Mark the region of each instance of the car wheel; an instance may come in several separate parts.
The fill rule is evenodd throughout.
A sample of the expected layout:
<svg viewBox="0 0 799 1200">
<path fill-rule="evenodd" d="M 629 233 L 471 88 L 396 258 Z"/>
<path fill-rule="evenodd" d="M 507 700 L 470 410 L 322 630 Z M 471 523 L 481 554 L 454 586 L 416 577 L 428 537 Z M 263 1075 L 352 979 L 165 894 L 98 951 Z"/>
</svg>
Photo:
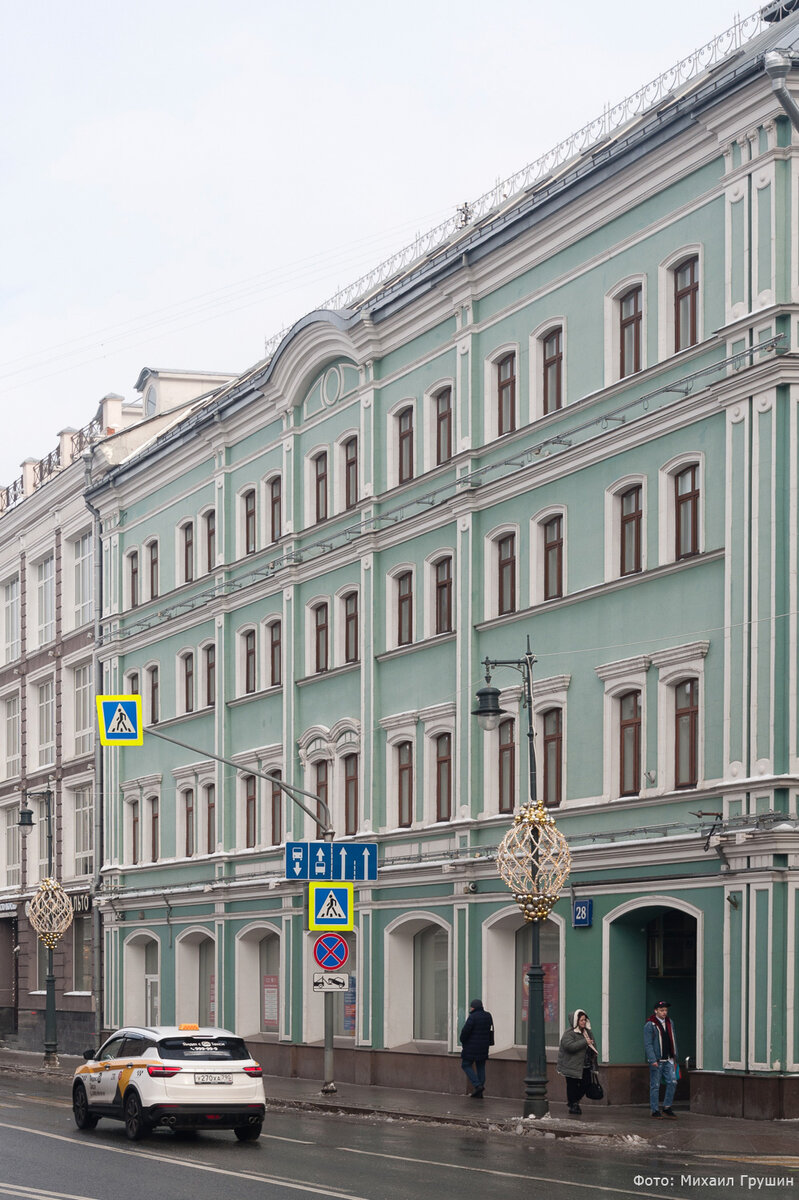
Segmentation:
<svg viewBox="0 0 799 1200">
<path fill-rule="evenodd" d="M 99 1119 L 90 1112 L 85 1088 L 82 1083 L 78 1083 L 73 1090 L 73 1113 L 76 1126 L 82 1130 L 93 1130 L 96 1126 Z"/>
<path fill-rule="evenodd" d="M 255 1141 L 260 1137 L 263 1123 L 259 1122 L 255 1124 L 235 1128 L 234 1132 L 238 1140 L 242 1142 Z"/>
<path fill-rule="evenodd" d="M 132 1141 L 137 1141 L 144 1137 L 148 1131 L 148 1127 L 145 1121 L 140 1100 L 136 1092 L 129 1090 L 125 1096 L 123 1108 L 125 1130 L 127 1138 Z"/>
</svg>

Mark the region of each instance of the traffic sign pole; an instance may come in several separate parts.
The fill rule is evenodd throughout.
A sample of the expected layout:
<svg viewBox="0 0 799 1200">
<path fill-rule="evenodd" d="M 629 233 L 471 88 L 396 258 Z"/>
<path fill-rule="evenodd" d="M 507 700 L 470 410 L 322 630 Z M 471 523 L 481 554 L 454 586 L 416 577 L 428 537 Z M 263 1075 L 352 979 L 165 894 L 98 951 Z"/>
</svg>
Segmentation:
<svg viewBox="0 0 799 1200">
<path fill-rule="evenodd" d="M 323 1094 L 335 1094 L 337 1090 L 334 1080 L 334 993 L 326 991 L 323 998 L 324 1012 L 324 1080 L 321 1090 Z M 323 834 L 324 840 L 330 844 L 330 852 L 332 857 L 332 843 L 334 839 L 334 832 L 332 828 L 327 828 Z"/>
</svg>

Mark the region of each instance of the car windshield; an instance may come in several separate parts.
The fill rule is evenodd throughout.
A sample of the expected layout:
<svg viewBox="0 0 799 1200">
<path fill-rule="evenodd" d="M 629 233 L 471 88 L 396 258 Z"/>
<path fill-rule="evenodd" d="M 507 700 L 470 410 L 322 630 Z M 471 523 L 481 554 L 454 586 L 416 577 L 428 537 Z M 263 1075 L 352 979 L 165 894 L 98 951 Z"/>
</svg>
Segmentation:
<svg viewBox="0 0 799 1200">
<path fill-rule="evenodd" d="M 234 1037 L 202 1037 L 178 1036 L 161 1039 L 157 1044 L 158 1055 L 163 1059 L 182 1061 L 205 1060 L 227 1061 L 249 1059 L 250 1055 L 242 1039 Z"/>
</svg>

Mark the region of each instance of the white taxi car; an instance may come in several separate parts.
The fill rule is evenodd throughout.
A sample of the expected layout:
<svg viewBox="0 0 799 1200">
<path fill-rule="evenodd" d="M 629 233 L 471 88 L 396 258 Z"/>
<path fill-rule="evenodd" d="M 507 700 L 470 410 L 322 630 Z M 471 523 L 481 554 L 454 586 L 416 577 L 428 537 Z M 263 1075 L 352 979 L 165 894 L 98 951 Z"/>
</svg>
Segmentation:
<svg viewBox="0 0 799 1200">
<path fill-rule="evenodd" d="M 74 1072 L 72 1096 L 74 1119 L 79 1129 L 92 1130 L 101 1117 L 124 1121 L 127 1138 L 137 1141 L 158 1125 L 176 1130 L 233 1129 L 240 1142 L 259 1138 L 265 1114 L 265 1097 L 261 1067 L 250 1055 L 242 1038 L 225 1029 L 183 1024 L 175 1026 L 131 1027 L 115 1031 L 98 1050 L 84 1051 L 85 1063 Z"/>
</svg>

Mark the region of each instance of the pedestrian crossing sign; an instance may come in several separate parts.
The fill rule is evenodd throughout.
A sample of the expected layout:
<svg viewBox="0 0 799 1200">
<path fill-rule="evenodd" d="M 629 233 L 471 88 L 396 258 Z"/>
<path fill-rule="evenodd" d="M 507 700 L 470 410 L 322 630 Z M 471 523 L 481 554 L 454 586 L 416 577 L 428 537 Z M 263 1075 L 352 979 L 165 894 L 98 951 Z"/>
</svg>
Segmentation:
<svg viewBox="0 0 799 1200">
<path fill-rule="evenodd" d="M 310 882 L 309 887 L 309 930 L 354 930 L 354 884 L 345 882 Z"/>
<path fill-rule="evenodd" d="M 106 746 L 133 745 L 140 747 L 143 743 L 143 729 L 140 695 L 97 695 L 96 700 L 101 745 Z"/>
</svg>

